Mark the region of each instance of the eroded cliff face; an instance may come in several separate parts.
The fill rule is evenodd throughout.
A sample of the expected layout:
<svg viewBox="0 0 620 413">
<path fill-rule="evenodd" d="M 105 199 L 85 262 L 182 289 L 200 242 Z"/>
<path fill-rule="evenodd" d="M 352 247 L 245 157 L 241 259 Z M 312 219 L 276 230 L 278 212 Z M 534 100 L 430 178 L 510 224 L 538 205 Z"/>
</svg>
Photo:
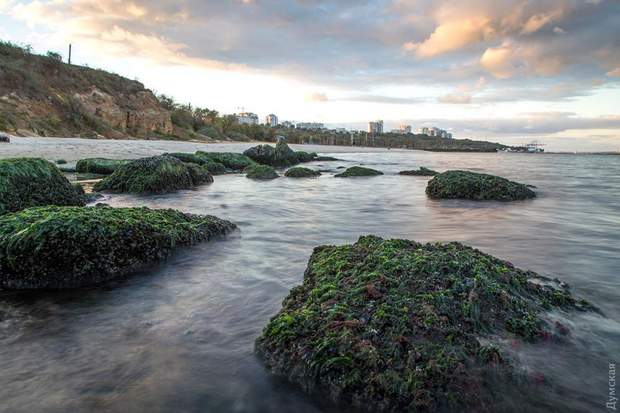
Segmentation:
<svg viewBox="0 0 620 413">
<path fill-rule="evenodd" d="M 159 138 L 176 134 L 171 119 L 171 113 L 161 105 L 153 93 L 138 82 L 104 71 L 66 64 L 48 57 L 30 54 L 19 48 L 4 44 L 0 48 L 0 131 L 23 136 L 67 136 L 121 138 Z"/>
</svg>

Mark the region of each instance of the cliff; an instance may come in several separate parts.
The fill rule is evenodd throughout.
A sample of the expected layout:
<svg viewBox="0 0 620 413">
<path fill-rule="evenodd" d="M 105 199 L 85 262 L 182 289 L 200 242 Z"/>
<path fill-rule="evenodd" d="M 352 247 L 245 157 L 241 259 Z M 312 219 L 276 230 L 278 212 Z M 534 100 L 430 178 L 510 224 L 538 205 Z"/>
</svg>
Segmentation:
<svg viewBox="0 0 620 413">
<path fill-rule="evenodd" d="M 100 137 L 113 138 L 135 137 L 139 138 L 183 136 L 173 125 L 170 111 L 163 107 L 153 93 L 140 83 L 108 72 L 62 63 L 57 55 L 42 56 L 31 54 L 28 50 L 8 43 L 0 42 L 0 130 L 19 135 Z"/>
</svg>

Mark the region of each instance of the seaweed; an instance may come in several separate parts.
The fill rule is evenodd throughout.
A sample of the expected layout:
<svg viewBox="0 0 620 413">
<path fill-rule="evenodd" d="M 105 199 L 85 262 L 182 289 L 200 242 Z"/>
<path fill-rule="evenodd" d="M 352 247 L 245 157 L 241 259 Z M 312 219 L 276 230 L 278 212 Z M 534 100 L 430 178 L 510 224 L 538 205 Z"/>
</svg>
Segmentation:
<svg viewBox="0 0 620 413">
<path fill-rule="evenodd" d="M 342 173 L 335 175 L 335 177 L 355 177 L 372 176 L 383 175 L 383 173 L 379 171 L 369 168 L 358 166 L 354 166 L 347 169 Z"/>
<path fill-rule="evenodd" d="M 481 201 L 486 200 L 506 201 L 523 200 L 537 197 L 535 193 L 526 185 L 508 180 L 504 178 L 492 175 L 463 171 L 448 171 L 435 176 L 428 184 L 426 189 L 426 193 L 430 198 L 437 199 L 465 199 Z"/>
</svg>

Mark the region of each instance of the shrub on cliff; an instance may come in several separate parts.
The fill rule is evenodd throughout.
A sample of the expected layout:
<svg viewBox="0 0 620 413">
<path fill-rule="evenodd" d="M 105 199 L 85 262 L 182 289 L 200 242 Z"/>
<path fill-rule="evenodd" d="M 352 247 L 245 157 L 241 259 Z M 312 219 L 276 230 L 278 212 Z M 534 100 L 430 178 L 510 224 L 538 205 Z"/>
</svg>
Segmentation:
<svg viewBox="0 0 620 413">
<path fill-rule="evenodd" d="M 337 177 L 357 177 L 372 176 L 383 175 L 383 173 L 374 169 L 357 166 L 354 166 L 347 169 L 342 173 L 334 175 Z"/>
<path fill-rule="evenodd" d="M 104 175 L 108 175 L 113 173 L 119 166 L 127 164 L 131 160 L 104 159 L 106 158 L 88 158 L 80 160 L 76 163 L 76 171 L 80 173 L 88 173 Z"/>
<path fill-rule="evenodd" d="M 209 174 L 203 168 L 201 172 L 176 158 L 169 156 L 157 156 L 153 157 L 138 159 L 121 166 L 111 175 L 94 185 L 94 191 L 106 191 L 132 193 L 161 193 L 184 189 L 191 189 L 203 183 L 212 182 L 212 178 L 205 180 L 204 173 Z"/>
<path fill-rule="evenodd" d="M 73 187 L 61 173 L 55 165 L 45 160 L 37 158 L 15 158 L 0 160 L 0 215 L 35 206 L 52 205 L 62 205 L 75 206 L 84 205 L 85 201 L 82 192 Z"/>
<path fill-rule="evenodd" d="M 247 178 L 251 179 L 262 180 L 268 180 L 278 178 L 279 176 L 273 167 L 266 165 L 252 165 L 245 169 L 244 172 Z"/>
<path fill-rule="evenodd" d="M 303 386 L 306 391 L 366 410 L 375 411 L 492 411 L 493 394 L 491 388 L 499 380 L 510 383 L 515 372 L 500 349 L 488 343 L 495 337 L 533 341 L 565 333 L 561 327 L 547 321 L 545 315 L 548 310 L 584 310 L 592 308 L 584 301 L 574 299 L 566 288 L 555 287 L 552 281 L 456 242 L 444 244 L 422 244 L 406 240 L 386 240 L 368 235 L 352 245 L 317 247 L 310 258 L 302 285 L 291 290 L 280 311 L 268 324 L 256 342 L 256 351 L 271 371 Z"/>
<path fill-rule="evenodd" d="M 426 190 L 427 195 L 431 198 L 438 199 L 459 199 L 482 200 L 510 201 L 527 199 L 536 197 L 536 193 L 523 184 L 511 181 L 501 177 L 485 174 L 476 173 L 465 171 L 448 171 L 435 176 L 428 184 Z"/>
<path fill-rule="evenodd" d="M 286 177 L 297 178 L 309 177 L 313 177 L 320 176 L 321 172 L 313 170 L 308 168 L 300 167 L 293 167 L 286 171 L 285 174 Z"/>
<path fill-rule="evenodd" d="M 87 208 L 79 207 L 45 207 L 33 208 L 0 217 L 0 288 L 10 289 L 71 288 L 97 284 L 135 271 L 146 265 L 166 258 L 174 248 L 198 243 L 229 232 L 235 228 L 234 224 L 216 217 L 187 214 L 173 210 L 154 210 L 146 208 L 113 208 L 100 206 Z"/>
</svg>

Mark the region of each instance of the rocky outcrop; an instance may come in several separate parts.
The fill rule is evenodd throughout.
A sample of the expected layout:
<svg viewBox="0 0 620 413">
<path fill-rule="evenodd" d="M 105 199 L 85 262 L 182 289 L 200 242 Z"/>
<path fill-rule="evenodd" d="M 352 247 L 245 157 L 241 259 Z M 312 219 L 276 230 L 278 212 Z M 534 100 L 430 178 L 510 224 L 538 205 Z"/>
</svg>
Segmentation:
<svg viewBox="0 0 620 413">
<path fill-rule="evenodd" d="M 430 198 L 437 199 L 464 199 L 480 201 L 490 200 L 501 201 L 510 201 L 530 199 L 536 197 L 536 193 L 526 185 L 508 180 L 504 178 L 492 175 L 476 173 L 465 171 L 448 171 L 435 176 L 428 184 L 426 189 L 426 193 Z"/>
<path fill-rule="evenodd" d="M 82 189 L 71 185 L 54 164 L 39 158 L 15 158 L 0 160 L 0 215 L 36 206 L 52 205 L 67 206 L 77 206 L 86 204 Z"/>
<path fill-rule="evenodd" d="M 279 176 L 273 167 L 266 165 L 253 165 L 248 167 L 244 171 L 246 177 L 250 179 L 261 180 L 269 180 L 274 179 L 279 177 Z"/>
<path fill-rule="evenodd" d="M 235 224 L 212 216 L 192 215 L 173 210 L 138 208 L 112 208 L 104 206 L 88 207 L 43 207 L 29 209 L 0 217 L 0 289 L 61 289 L 91 286 L 130 274 L 148 264 L 165 259 L 175 248 L 194 244 L 223 235 L 235 229 Z"/>
<path fill-rule="evenodd" d="M 267 144 L 257 146 L 246 150 L 243 154 L 258 163 L 275 167 L 283 167 L 296 165 L 301 162 L 297 153 L 290 148 L 283 140 L 279 140 L 276 145 L 275 148 Z M 301 157 L 305 159 L 312 155 L 302 152 Z"/>
<path fill-rule="evenodd" d="M 383 175 L 383 173 L 374 169 L 357 166 L 354 166 L 347 169 L 343 172 L 334 176 L 337 177 L 359 177 L 372 176 Z"/>
<path fill-rule="evenodd" d="M 207 169 L 200 165 L 185 163 L 174 157 L 168 156 L 156 156 L 135 160 L 120 166 L 109 176 L 97 183 L 94 187 L 94 191 L 106 191 L 128 193 L 162 193 L 185 189 L 191 189 L 201 184 L 213 182 L 213 179 Z"/>
<path fill-rule="evenodd" d="M 519 367 L 496 343 L 503 339 L 518 343 L 564 336 L 568 327 L 550 321 L 546 314 L 549 310 L 578 311 L 593 309 L 586 301 L 574 299 L 566 286 L 456 242 L 448 243 L 423 244 L 407 240 L 386 240 L 368 235 L 352 245 L 317 247 L 311 257 L 301 286 L 293 288 L 283 302 L 281 311 L 271 319 L 256 342 L 256 351 L 271 371 L 299 385 L 306 391 L 348 406 L 354 410 L 391 412 L 446 411 L 496 411 L 497 385 L 518 386 L 528 379 L 519 374 Z"/>
</svg>

